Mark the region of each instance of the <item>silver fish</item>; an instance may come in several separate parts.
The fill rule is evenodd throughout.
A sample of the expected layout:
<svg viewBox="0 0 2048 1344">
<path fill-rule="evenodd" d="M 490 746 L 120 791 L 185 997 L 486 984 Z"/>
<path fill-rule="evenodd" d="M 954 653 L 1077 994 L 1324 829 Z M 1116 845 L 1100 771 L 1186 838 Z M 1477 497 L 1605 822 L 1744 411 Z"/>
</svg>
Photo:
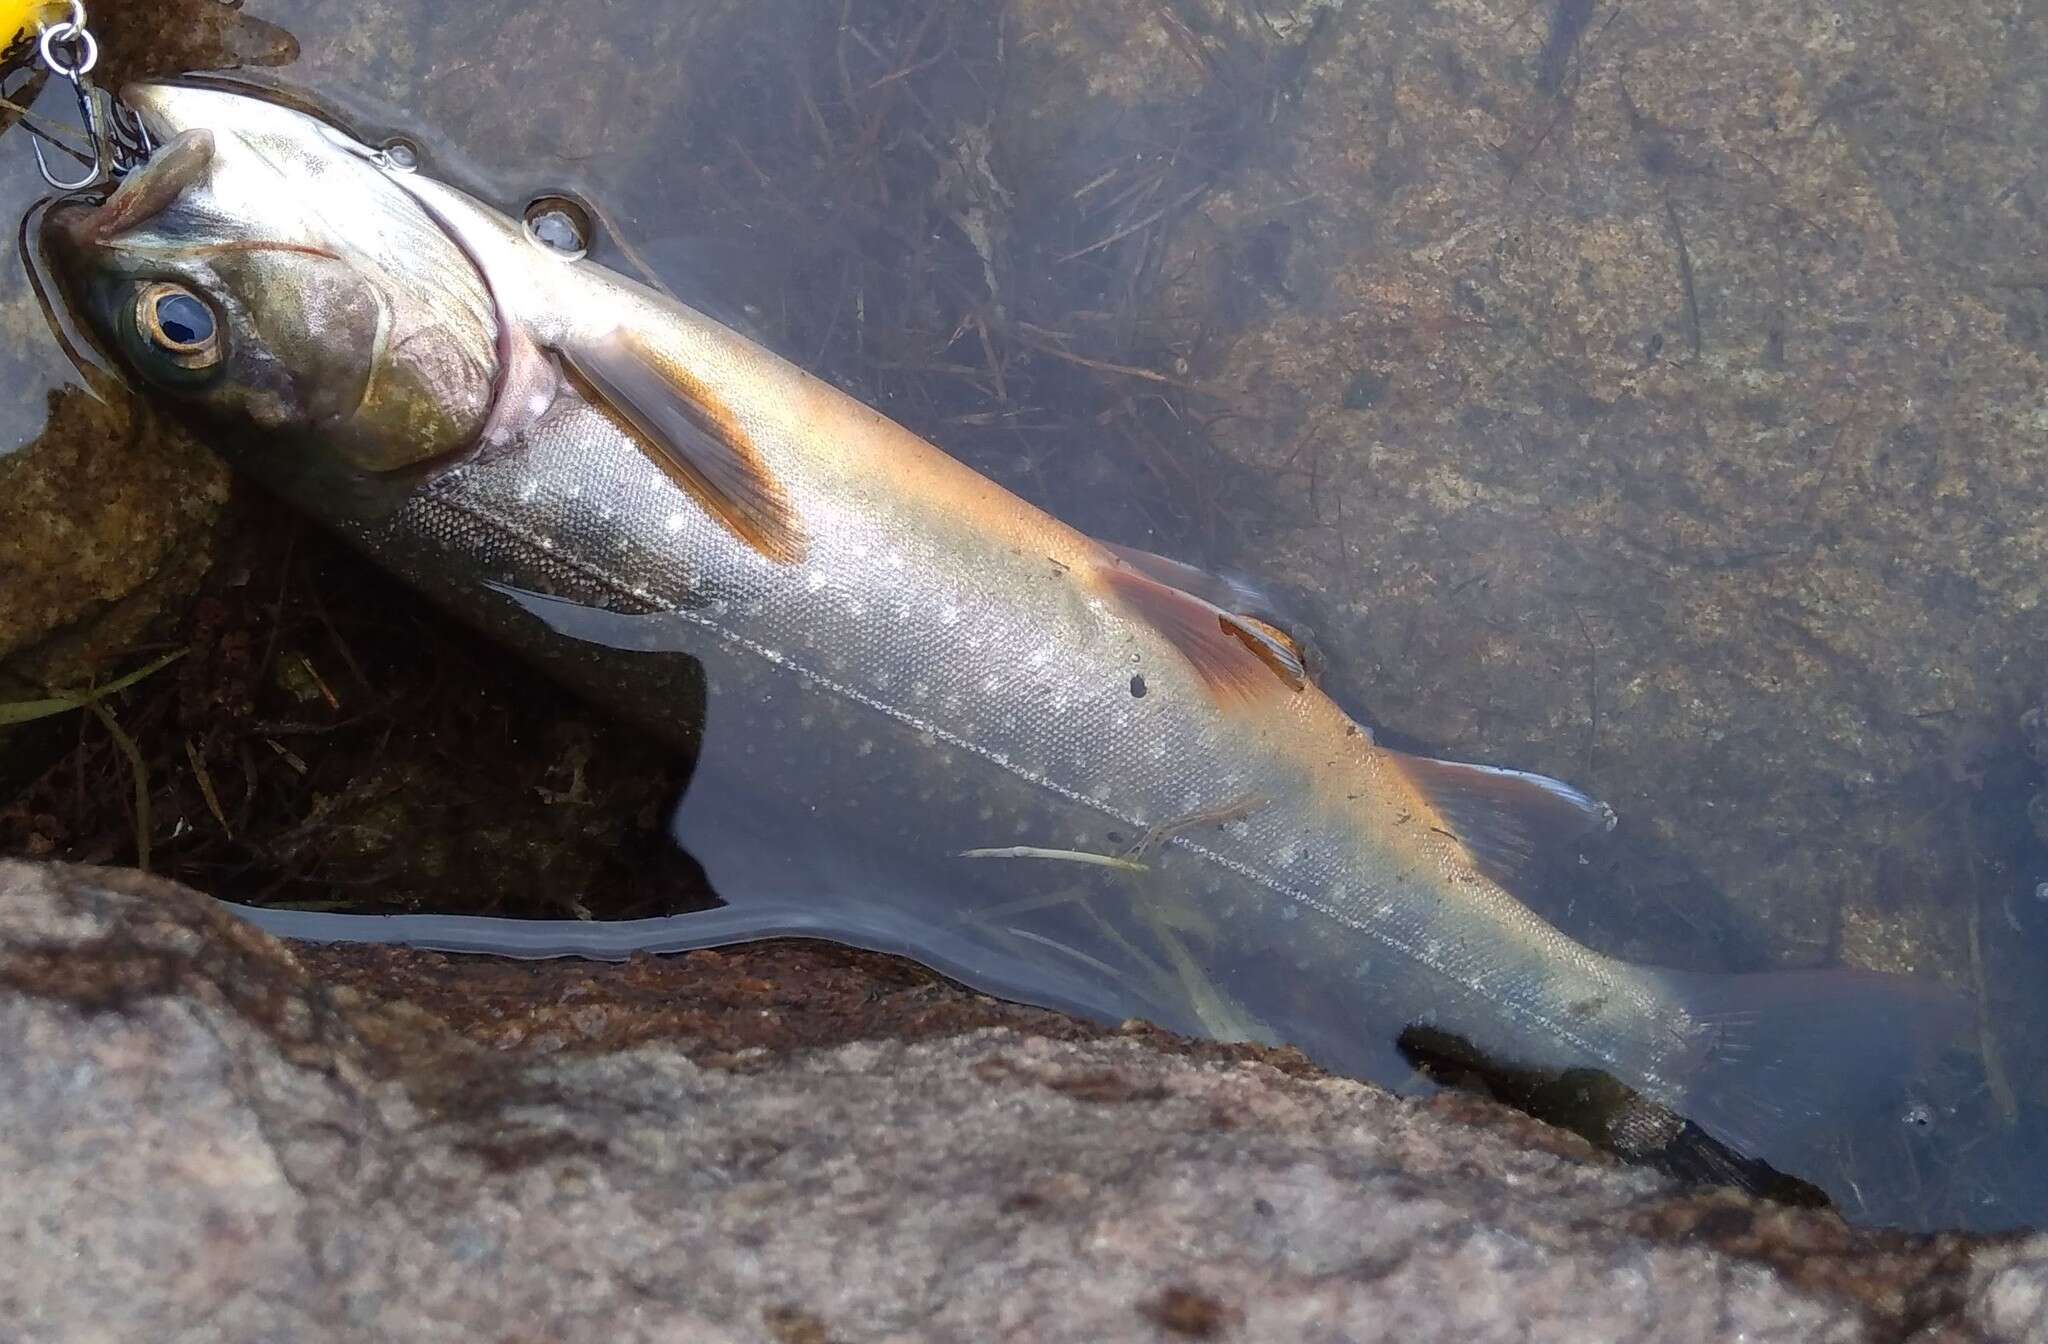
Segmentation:
<svg viewBox="0 0 2048 1344">
<path fill-rule="evenodd" d="M 1191 1033 L 1289 1042 L 1351 1073 L 1400 1080 L 1399 1032 L 1420 1024 L 1518 1068 L 1601 1070 L 1746 1153 L 1797 1167 L 1828 1114 L 1898 1082 L 1902 1043 L 1942 1016 L 1940 992 L 1910 981 L 1849 971 L 1710 976 L 1628 964 L 1582 946 L 1535 916 L 1510 890 L 1535 842 L 1612 823 L 1603 806 L 1556 780 L 1389 751 L 1315 686 L 1294 639 L 1230 583 L 1083 535 L 729 328 L 592 263 L 549 254 L 505 214 L 300 112 L 224 88 L 149 85 L 124 94 L 167 148 L 103 204 L 54 207 L 41 225 L 42 249 L 79 323 L 138 386 L 189 417 L 237 463 L 470 622 L 695 752 L 695 771 L 675 825 L 727 908 L 626 926 L 265 917 L 295 936 L 387 939 L 528 955 L 607 955 L 801 932 L 912 955 L 989 991 L 1111 1019 L 1139 1015 Z"/>
</svg>

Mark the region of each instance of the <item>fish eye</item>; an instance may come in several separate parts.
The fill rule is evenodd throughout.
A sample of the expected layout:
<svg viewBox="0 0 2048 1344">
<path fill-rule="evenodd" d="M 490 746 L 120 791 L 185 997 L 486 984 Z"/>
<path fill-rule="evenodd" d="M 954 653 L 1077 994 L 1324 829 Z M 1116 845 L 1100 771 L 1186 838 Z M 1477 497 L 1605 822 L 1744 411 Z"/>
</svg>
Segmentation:
<svg viewBox="0 0 2048 1344">
<path fill-rule="evenodd" d="M 149 365 L 148 370 L 182 382 L 211 371 L 223 363 L 224 353 L 220 324 L 211 305 L 181 285 L 159 282 L 145 285 L 138 291 L 133 312 L 133 327 L 140 353 Z"/>
</svg>

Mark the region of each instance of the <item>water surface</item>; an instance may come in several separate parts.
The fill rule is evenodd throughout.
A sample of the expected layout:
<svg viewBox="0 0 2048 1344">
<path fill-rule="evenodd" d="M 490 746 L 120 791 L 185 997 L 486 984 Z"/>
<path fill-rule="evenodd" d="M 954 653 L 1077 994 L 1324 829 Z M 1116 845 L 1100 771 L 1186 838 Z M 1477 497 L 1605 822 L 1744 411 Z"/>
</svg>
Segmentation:
<svg viewBox="0 0 2048 1344">
<path fill-rule="evenodd" d="M 509 207 L 561 190 L 597 207 L 606 264 L 657 277 L 1089 532 L 1266 580 L 1313 624 L 1333 693 L 1394 742 L 1565 777 L 1613 803 L 1623 823 L 1607 844 L 1569 851 L 1530 902 L 1576 937 L 1628 959 L 1706 970 L 1853 964 L 1943 979 L 1977 1005 L 1974 1044 L 1870 1114 L 1844 1115 L 1831 1186 L 1851 1218 L 1929 1226 L 2037 1225 L 2048 1202 L 2041 1133 L 2047 857 L 2037 805 L 2047 748 L 2021 724 L 2048 696 L 2048 374 L 2048 165 L 2034 129 L 2048 113 L 2047 19 L 1984 3 L 1907 16 L 1882 3 L 1660 8 L 1138 4 L 621 4 L 565 13 L 536 3 L 249 3 L 248 14 L 295 37 L 298 59 L 265 71 Z M 358 707 L 427 691 L 398 654 L 353 654 L 390 591 L 308 538 L 291 557 L 230 539 L 226 599 L 265 609 L 275 566 L 339 611 L 340 640 L 310 616 L 281 642 L 313 666 L 293 718 L 354 726 Z M 171 717 L 158 866 L 226 893 L 334 901 L 385 891 L 386 854 L 415 844 L 400 806 L 351 817 L 361 854 L 330 847 L 310 870 L 279 863 L 259 837 L 215 838 Z M 385 713 L 376 732 L 416 744 L 393 763 L 319 752 L 336 734 L 280 738 L 278 704 L 207 739 L 217 795 L 277 769 L 276 741 L 360 804 L 475 770 L 461 717 Z M 599 787 L 607 843 L 675 781 L 533 685 L 515 705 L 551 794 Z M 66 370 L 12 273 L 0 289 L 0 452 L 31 441 Z M 493 794 L 436 824 L 474 830 L 536 804 Z M 256 639 L 254 696 L 294 697 L 275 644 Z M 7 205 L 33 199 L 19 135 L 0 141 Z M 480 651 L 451 674 L 483 695 L 503 673 Z M 547 909 L 541 881 L 482 903 Z"/>
</svg>

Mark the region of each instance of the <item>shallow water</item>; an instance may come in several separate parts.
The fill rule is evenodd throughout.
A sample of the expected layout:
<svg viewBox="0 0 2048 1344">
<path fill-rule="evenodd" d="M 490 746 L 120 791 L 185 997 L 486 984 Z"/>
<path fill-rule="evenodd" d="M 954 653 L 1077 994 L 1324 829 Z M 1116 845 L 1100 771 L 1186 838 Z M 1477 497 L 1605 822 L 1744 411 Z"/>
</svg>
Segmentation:
<svg viewBox="0 0 2048 1344">
<path fill-rule="evenodd" d="M 511 206 L 558 189 L 599 207 L 603 261 L 652 273 L 1086 531 L 1265 580 L 1314 627 L 1333 694 L 1398 744 L 1553 773 L 1601 794 L 1623 817 L 1607 844 L 1571 851 L 1530 902 L 1574 936 L 1628 959 L 1705 970 L 1852 964 L 1943 979 L 1978 1005 L 1975 1043 L 1868 1114 L 1845 1115 L 1822 1182 L 1852 1218 L 1926 1226 L 2039 1225 L 2048 1206 L 2042 994 L 2048 852 L 2029 812 L 2048 751 L 2021 723 L 2045 699 L 2048 471 L 2043 160 L 2044 21 L 1986 4 L 1903 18 L 1886 5 L 1716 6 L 1706 13 L 1504 4 L 1444 14 L 1404 7 L 1013 4 L 999 19 L 972 4 L 617 5 L 563 16 L 544 5 L 252 4 L 249 12 L 297 37 L 299 60 L 269 73 Z M 27 443 L 64 371 L 13 274 L 0 294 L 0 445 Z M 27 204 L 26 146 L 7 136 L 6 205 Z M 184 868 L 168 814 L 159 865 L 219 890 L 204 867 Z"/>
</svg>

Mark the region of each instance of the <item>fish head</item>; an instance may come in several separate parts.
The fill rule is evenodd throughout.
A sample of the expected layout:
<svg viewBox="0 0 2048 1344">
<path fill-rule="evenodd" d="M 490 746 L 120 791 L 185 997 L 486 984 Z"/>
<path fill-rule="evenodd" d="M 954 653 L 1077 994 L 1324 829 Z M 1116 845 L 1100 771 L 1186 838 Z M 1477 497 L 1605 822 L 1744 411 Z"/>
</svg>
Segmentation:
<svg viewBox="0 0 2048 1344">
<path fill-rule="evenodd" d="M 46 210 L 38 234 L 40 259 L 73 321 L 137 389 L 186 411 L 217 447 L 274 484 L 316 488 L 339 477 L 373 478 L 460 456 L 478 443 L 489 415 L 499 368 L 498 323 L 489 287 L 468 254 L 397 181 L 390 159 L 310 114 L 241 91 L 211 86 L 144 84 L 123 91 L 159 146 L 104 202 L 62 201 Z"/>
</svg>

